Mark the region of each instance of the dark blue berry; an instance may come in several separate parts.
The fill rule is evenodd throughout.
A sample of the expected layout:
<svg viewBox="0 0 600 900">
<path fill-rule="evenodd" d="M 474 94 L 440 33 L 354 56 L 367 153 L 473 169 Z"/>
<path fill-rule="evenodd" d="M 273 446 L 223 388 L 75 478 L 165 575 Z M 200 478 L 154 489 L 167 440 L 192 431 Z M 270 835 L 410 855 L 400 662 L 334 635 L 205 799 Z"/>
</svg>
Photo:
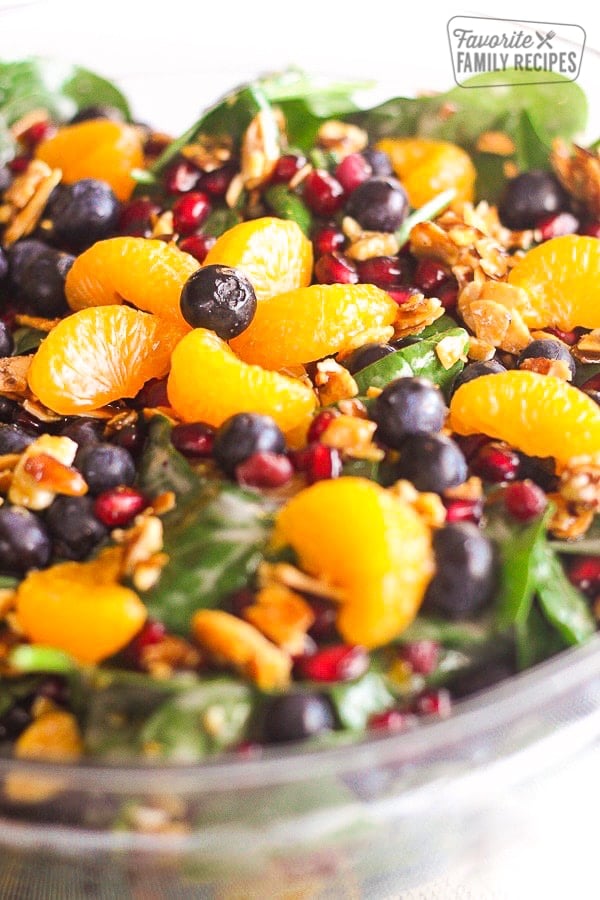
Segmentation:
<svg viewBox="0 0 600 900">
<path fill-rule="evenodd" d="M 571 378 L 575 378 L 576 366 L 574 358 L 566 345 L 559 340 L 549 339 L 539 339 L 531 342 L 520 354 L 517 360 L 517 364 L 520 368 L 524 360 L 535 358 L 544 358 L 550 360 L 555 360 L 564 362 L 568 367 L 571 374 Z"/>
<path fill-rule="evenodd" d="M 264 452 L 283 453 L 285 449 L 285 437 L 273 419 L 269 416 L 252 413 L 239 413 L 226 420 L 216 432 L 213 449 L 214 458 L 227 474 L 233 475 L 236 467 L 255 453 Z"/>
<path fill-rule="evenodd" d="M 333 729 L 335 724 L 334 713 L 330 702 L 324 695 L 299 693 L 281 695 L 268 700 L 264 713 L 263 737 L 266 743 L 279 743 L 304 740 Z"/>
<path fill-rule="evenodd" d="M 449 687 L 453 698 L 460 699 L 475 694 L 496 684 L 511 676 L 515 673 L 515 667 L 508 660 L 500 659 L 486 660 L 485 664 L 480 664 L 463 672 L 452 678 Z"/>
<path fill-rule="evenodd" d="M 453 383 L 452 390 L 454 392 L 462 385 L 470 381 L 482 376 L 501 373 L 507 370 L 496 358 L 486 361 L 480 361 L 471 363 L 464 368 L 456 377 Z"/>
<path fill-rule="evenodd" d="M 77 443 L 80 449 L 91 444 L 96 444 L 100 442 L 104 426 L 103 421 L 96 418 L 86 417 L 78 417 L 70 420 L 60 429 L 60 434 L 69 438 Z"/>
<path fill-rule="evenodd" d="M 400 377 L 388 384 L 374 402 L 371 409 L 371 417 L 377 424 L 376 437 L 391 448 L 399 449 L 408 435 L 437 432 L 441 429 L 444 423 L 447 411 L 443 396 L 438 388 L 431 382 L 426 379 L 417 377 Z"/>
<path fill-rule="evenodd" d="M 374 176 L 393 176 L 393 169 L 389 155 L 384 151 L 373 148 L 368 148 L 361 152 L 363 157 L 371 167 Z"/>
<path fill-rule="evenodd" d="M 466 480 L 468 473 L 466 461 L 459 447 L 452 439 L 440 434 L 416 434 L 410 436 L 403 442 L 399 462 L 394 465 L 395 477 L 410 480 L 419 491 L 440 493 L 448 488 L 457 486 Z"/>
<path fill-rule="evenodd" d="M 0 249 L 0 282 L 2 282 L 8 274 L 9 266 L 7 256 L 1 246 Z"/>
<path fill-rule="evenodd" d="M 51 222 L 52 236 L 58 243 L 78 252 L 85 250 L 94 243 L 110 236 L 116 229 L 120 212 L 120 204 L 109 185 L 104 181 L 87 178 L 61 187 L 51 198 L 46 208 L 45 217 Z"/>
<path fill-rule="evenodd" d="M 87 121 L 99 119 L 105 119 L 116 122 L 125 122 L 125 117 L 121 110 L 113 106 L 106 104 L 97 104 L 87 106 L 81 109 L 69 120 L 69 124 L 76 124 Z"/>
<path fill-rule="evenodd" d="M 75 463 L 87 483 L 91 494 L 97 494 L 120 485 L 130 485 L 134 482 L 136 473 L 134 460 L 127 449 L 108 443 L 98 443 L 85 445 L 77 454 Z"/>
<path fill-rule="evenodd" d="M 364 182 L 351 193 L 345 207 L 346 213 L 357 221 L 366 230 L 385 232 L 393 232 L 400 226 L 408 214 L 409 206 L 406 192 L 402 185 L 395 178 L 388 176 L 375 176 Z"/>
<path fill-rule="evenodd" d="M 344 366 L 353 374 L 365 368 L 375 362 L 394 352 L 395 348 L 387 344 L 370 343 L 364 345 L 356 350 L 348 357 L 344 361 Z"/>
<path fill-rule="evenodd" d="M 19 404 L 15 401 L 0 395 L 0 422 L 7 423 L 13 422 L 20 409 Z"/>
<path fill-rule="evenodd" d="M 0 742 L 15 741 L 25 729 L 32 722 L 31 705 L 31 698 L 27 697 L 11 706 L 8 710 L 4 712 L 0 718 Z"/>
<path fill-rule="evenodd" d="M 433 547 L 436 563 L 436 572 L 427 589 L 424 603 L 428 609 L 454 619 L 468 618 L 482 610 L 492 600 L 497 584 L 497 570 L 494 546 L 475 524 L 467 522 L 456 522 L 437 530 L 433 533 Z"/>
<path fill-rule="evenodd" d="M 51 555 L 51 542 L 46 528 L 39 517 L 25 508 L 7 504 L 0 507 L 0 570 L 12 574 L 19 574 L 24 573 L 31 569 L 43 568 L 48 565 Z"/>
<path fill-rule="evenodd" d="M 74 257 L 33 240 L 16 243 L 9 251 L 9 266 L 10 278 L 17 291 L 18 297 L 22 300 L 29 311 L 34 314 L 49 317 L 60 316 L 68 311 L 64 290 L 66 276 L 74 261 Z"/>
<path fill-rule="evenodd" d="M 14 349 L 14 342 L 12 334 L 10 330 L 4 321 L 0 320 L 0 357 L 7 357 L 11 356 Z"/>
<path fill-rule="evenodd" d="M 81 560 L 87 557 L 94 549 L 108 534 L 108 529 L 94 516 L 94 500 L 88 495 L 81 497 L 58 496 L 53 502 L 46 513 L 46 523 L 53 542 L 55 555 L 66 559 Z"/>
<path fill-rule="evenodd" d="M 257 302 L 255 291 L 249 279 L 241 270 L 226 266 L 216 265 L 207 265 L 192 274 L 183 287 L 180 304 L 183 317 L 192 326 L 213 330 L 224 340 L 228 340 L 240 334 L 248 327 L 256 312 Z"/>
<path fill-rule="evenodd" d="M 137 421 L 128 423 L 114 432 L 109 439 L 112 443 L 127 450 L 135 457 L 142 451 L 145 443 L 147 430 L 142 419 L 138 419 Z"/>
<path fill-rule="evenodd" d="M 0 423 L 0 455 L 16 453 L 20 453 L 35 440 L 35 436 L 25 431 L 16 424 L 10 424 Z"/>
<path fill-rule="evenodd" d="M 569 201 L 568 196 L 558 180 L 552 173 L 541 170 L 531 170 L 517 176 L 509 181 L 499 202 L 498 211 L 502 224 L 514 230 L 520 230 L 534 228 L 541 218 L 567 208 Z"/>
</svg>

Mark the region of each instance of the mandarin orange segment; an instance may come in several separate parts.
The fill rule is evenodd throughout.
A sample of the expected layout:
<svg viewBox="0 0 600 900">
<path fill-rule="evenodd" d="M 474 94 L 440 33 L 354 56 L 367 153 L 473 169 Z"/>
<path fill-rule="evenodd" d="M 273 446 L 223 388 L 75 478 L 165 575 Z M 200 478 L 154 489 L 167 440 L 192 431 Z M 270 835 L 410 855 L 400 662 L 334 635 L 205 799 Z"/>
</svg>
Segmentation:
<svg viewBox="0 0 600 900">
<path fill-rule="evenodd" d="M 509 283 L 526 290 L 531 300 L 531 312 L 523 317 L 529 327 L 541 328 L 554 326 L 567 331 L 577 326 L 593 329 L 600 327 L 600 304 L 596 301 L 600 290 L 600 239 L 591 236 L 568 235 L 548 240 L 528 251 L 509 272 Z"/>
<path fill-rule="evenodd" d="M 310 362 L 355 346 L 361 335 L 372 332 L 374 341 L 378 332 L 393 324 L 399 308 L 386 292 L 372 285 L 336 285 L 312 285 L 265 299 L 259 304 L 254 318 L 247 329 L 238 337 L 231 341 L 231 348 L 246 362 L 260 365 L 271 370 Z"/>
<path fill-rule="evenodd" d="M 136 129 L 132 126 L 103 119 L 97 119 L 63 127 L 55 135 L 41 142 L 36 149 L 35 155 L 52 167 L 62 169 L 64 183 L 71 183 L 86 178 L 100 179 L 108 183 L 119 200 L 128 200 L 136 184 L 130 174 L 132 169 L 144 167 L 144 159 L 141 139 Z"/>
<path fill-rule="evenodd" d="M 217 427 L 230 416 L 242 412 L 260 413 L 272 416 L 284 432 L 309 421 L 315 405 L 315 397 L 312 389 L 299 380 L 244 363 L 233 352 L 215 333 L 204 329 L 196 329 L 186 335 L 175 348 L 167 387 L 169 400 L 176 412 L 186 421 L 203 421 Z"/>
<path fill-rule="evenodd" d="M 450 142 L 419 138 L 390 138 L 379 141 L 376 146 L 390 155 L 394 171 L 406 190 L 412 207 L 420 207 L 445 189 L 454 188 L 456 193 L 453 203 L 464 201 L 473 201 L 476 171 L 469 154 L 457 145 Z"/>
<path fill-rule="evenodd" d="M 141 628 L 147 616 L 146 608 L 135 592 L 117 582 L 118 567 L 115 563 L 121 551 L 115 548 L 88 562 L 63 562 L 43 570 L 30 572 L 19 586 L 16 599 L 16 614 L 19 626 L 31 642 L 63 650 L 82 663 L 97 663 L 111 656 L 127 644 Z"/>
<path fill-rule="evenodd" d="M 60 321 L 43 341 L 33 358 L 28 374 L 29 387 L 44 405 L 62 415 L 72 415 L 94 410 L 121 398 L 134 396 L 149 378 L 164 376 L 168 370 L 171 352 L 183 333 L 177 326 L 146 313 L 124 306 L 101 306 L 81 310 Z"/>
<path fill-rule="evenodd" d="M 273 295 L 309 285 L 311 280 L 313 259 L 312 244 L 294 221 L 270 217 L 265 217 L 238 224 L 221 235 L 209 252 L 205 260 L 205 265 L 217 264 L 239 268 L 250 278 L 259 301 Z"/>
<path fill-rule="evenodd" d="M 337 625 L 344 640 L 371 648 L 382 645 L 398 636 L 416 616 L 434 569 L 430 530 L 413 508 L 368 479 L 356 477 L 344 477 L 334 480 L 322 481 L 297 493 L 279 512 L 276 524 L 276 538 L 294 549 L 304 570 L 336 588 L 341 596 Z"/>
<path fill-rule="evenodd" d="M 185 325 L 179 306 L 181 291 L 186 281 L 200 267 L 196 260 L 173 244 L 168 244 L 162 241 L 135 237 L 115 237 L 96 243 L 77 257 L 66 278 L 65 289 L 67 300 L 71 308 L 76 310 L 91 306 L 121 303 L 125 301 L 145 311 L 151 312 Z"/>
<path fill-rule="evenodd" d="M 528 455 L 542 457 L 553 457 L 563 464 L 575 456 L 600 453 L 600 407 L 586 394 L 558 378 L 527 371 L 513 370 L 497 374 L 482 376 L 460 386 L 454 394 L 450 404 L 450 427 L 460 435 L 480 433 L 505 441 Z"/>
</svg>

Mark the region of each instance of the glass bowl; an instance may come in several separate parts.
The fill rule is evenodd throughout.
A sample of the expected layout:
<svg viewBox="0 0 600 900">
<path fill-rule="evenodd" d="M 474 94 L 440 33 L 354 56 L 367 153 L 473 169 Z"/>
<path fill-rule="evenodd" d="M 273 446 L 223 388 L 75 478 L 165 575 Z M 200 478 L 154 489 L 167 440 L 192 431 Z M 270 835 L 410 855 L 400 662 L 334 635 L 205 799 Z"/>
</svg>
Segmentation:
<svg viewBox="0 0 600 900">
<path fill-rule="evenodd" d="M 600 798 L 600 641 L 599 637 L 458 705 L 451 719 L 428 721 L 413 731 L 324 750 L 295 746 L 241 759 L 226 757 L 203 766 L 59 765 L 0 759 L 0 784 L 29 792 L 29 802 L 3 800 L 0 806 L 0 897 L 191 898 L 341 897 L 472 898 L 595 897 L 595 824 Z M 81 62 L 116 79 L 132 99 L 136 115 L 175 132 L 190 122 L 202 106 L 244 78 L 293 63 L 326 75 L 373 76 L 383 83 L 382 92 L 408 93 L 423 88 L 445 88 L 453 83 L 444 16 L 433 17 L 424 9 L 411 11 L 411 28 L 382 29 L 379 19 L 365 22 L 360 34 L 341 31 L 338 11 L 307 2 L 293 27 L 273 20 L 273 7 L 264 3 L 249 4 L 232 30 L 225 32 L 220 9 L 194 14 L 188 4 L 172 1 L 162 20 L 149 7 L 106 0 L 102 8 L 65 2 L 30 3 L 0 3 L 0 55 L 16 58 L 39 53 Z M 598 82 L 600 63 L 596 52 L 587 48 L 579 81 L 590 92 Z M 590 138 L 600 132 L 600 104 L 591 104 Z M 268 15 L 274 30 L 251 42 L 248 37 Z"/>
</svg>

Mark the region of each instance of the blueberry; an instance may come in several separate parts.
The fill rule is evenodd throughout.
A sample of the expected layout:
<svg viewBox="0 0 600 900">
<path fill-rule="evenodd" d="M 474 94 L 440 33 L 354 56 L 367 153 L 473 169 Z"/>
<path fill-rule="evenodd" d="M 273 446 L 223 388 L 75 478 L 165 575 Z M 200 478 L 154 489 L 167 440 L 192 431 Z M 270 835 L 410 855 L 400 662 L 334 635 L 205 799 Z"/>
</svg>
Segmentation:
<svg viewBox="0 0 600 900">
<path fill-rule="evenodd" d="M 31 705 L 31 698 L 27 697 L 22 700 L 15 703 L 0 716 L 0 742 L 12 741 L 16 740 L 25 729 L 32 722 Z"/>
<path fill-rule="evenodd" d="M 487 660 L 484 664 L 480 664 L 466 670 L 453 677 L 450 683 L 451 694 L 453 698 L 460 699 L 480 692 L 515 674 L 515 667 L 509 661 L 501 659 Z"/>
<path fill-rule="evenodd" d="M 13 422 L 20 409 L 19 404 L 15 401 L 0 395 L 0 422 L 7 423 Z"/>
<path fill-rule="evenodd" d="M 69 124 L 76 124 L 87 121 L 99 119 L 104 119 L 120 123 L 125 121 L 125 117 L 119 108 L 106 104 L 96 104 L 87 106 L 81 109 L 69 120 Z"/>
<path fill-rule="evenodd" d="M 454 619 L 465 619 L 480 611 L 491 601 L 498 583 L 496 557 L 493 544 L 476 525 L 468 522 L 456 522 L 437 530 L 433 533 L 433 547 L 436 563 L 436 573 L 428 587 L 424 602 L 426 608 Z"/>
<path fill-rule="evenodd" d="M 468 474 L 466 461 L 459 447 L 452 439 L 440 434 L 416 434 L 408 437 L 403 443 L 399 462 L 394 467 L 395 477 L 410 480 L 419 491 L 440 493 L 449 488 L 464 483 Z"/>
<path fill-rule="evenodd" d="M 25 508 L 7 504 L 0 507 L 0 570 L 12 574 L 20 574 L 34 568 L 42 568 L 48 565 L 51 555 L 51 543 L 47 530 L 39 517 Z"/>
<path fill-rule="evenodd" d="M 321 694 L 307 694 L 300 693 L 282 695 L 273 698 L 267 702 L 263 730 L 263 738 L 268 743 L 278 743 L 303 740 L 333 729 L 335 724 L 333 711 L 329 700 Z"/>
<path fill-rule="evenodd" d="M 18 242 L 9 250 L 9 266 L 10 278 L 17 291 L 19 297 L 33 314 L 49 317 L 60 316 L 68 311 L 64 290 L 65 278 L 75 258 L 69 254 L 58 251 L 34 240 Z"/>
<path fill-rule="evenodd" d="M 91 444 L 96 444 L 100 442 L 104 424 L 101 420 L 94 418 L 84 416 L 68 420 L 66 424 L 61 428 L 60 434 L 69 438 L 78 444 L 80 449 Z"/>
<path fill-rule="evenodd" d="M 502 224 L 514 230 L 534 228 L 541 218 L 567 208 L 569 203 L 568 196 L 557 179 L 552 173 L 541 170 L 531 170 L 517 176 L 509 181 L 498 204 L 498 211 Z"/>
<path fill-rule="evenodd" d="M 4 321 L 0 320 L 0 357 L 7 357 L 11 356 L 14 349 L 14 342 L 12 334 L 10 330 Z"/>
<path fill-rule="evenodd" d="M 462 385 L 470 381 L 482 376 L 501 373 L 507 370 L 496 358 L 490 360 L 474 362 L 466 366 L 456 377 L 453 383 L 452 390 L 454 392 Z"/>
<path fill-rule="evenodd" d="M 393 176 L 393 169 L 389 155 L 384 151 L 373 148 L 368 148 L 361 152 L 363 157 L 370 165 L 374 176 Z"/>
<path fill-rule="evenodd" d="M 350 195 L 345 208 L 346 214 L 357 220 L 363 229 L 381 232 L 393 232 L 401 225 L 408 213 L 409 205 L 405 189 L 395 178 L 388 176 L 375 176 L 370 178 L 357 187 Z"/>
<path fill-rule="evenodd" d="M 559 340 L 549 339 L 539 339 L 531 342 L 520 354 L 517 360 L 518 367 L 521 367 L 524 360 L 535 358 L 544 358 L 550 360 L 555 360 L 564 362 L 568 367 L 571 374 L 571 378 L 574 378 L 576 373 L 576 366 L 574 358 L 566 345 Z"/>
<path fill-rule="evenodd" d="M 53 540 L 54 551 L 57 556 L 67 559 L 81 560 L 87 557 L 94 549 L 108 534 L 108 529 L 94 516 L 94 500 L 88 495 L 81 497 L 58 496 L 47 510 L 46 523 L 50 534 Z"/>
<path fill-rule="evenodd" d="M 52 224 L 52 235 L 56 241 L 78 252 L 85 250 L 94 243 L 110 236 L 116 229 L 120 212 L 120 204 L 109 185 L 104 181 L 88 178 L 69 185 L 62 185 L 60 190 L 52 197 L 46 208 L 45 215 Z"/>
<path fill-rule="evenodd" d="M 27 269 L 33 260 L 48 250 L 48 245 L 39 240 L 33 239 L 24 239 L 13 243 L 7 251 L 7 255 L 9 270 L 9 276 L 12 286 L 19 291 L 23 277 Z"/>
<path fill-rule="evenodd" d="M 16 453 L 20 453 L 35 440 L 35 436 L 30 433 L 28 433 L 16 424 L 10 424 L 0 423 L 0 455 Z"/>
<path fill-rule="evenodd" d="M 0 283 L 8 274 L 9 266 L 7 256 L 1 246 L 0 248 Z"/>
<path fill-rule="evenodd" d="M 371 417 L 377 424 L 377 438 L 391 448 L 399 449 L 407 436 L 422 433 L 438 432 L 444 423 L 447 410 L 442 394 L 434 384 L 426 379 L 417 377 L 400 377 L 388 384 L 374 402 L 371 411 Z"/>
<path fill-rule="evenodd" d="M 237 466 L 255 453 L 264 452 L 283 453 L 285 449 L 285 437 L 273 419 L 269 416 L 252 413 L 239 413 L 226 420 L 216 432 L 213 450 L 214 458 L 227 474 L 233 475 Z"/>
<path fill-rule="evenodd" d="M 370 343 L 364 345 L 353 352 L 344 362 L 344 366 L 353 374 L 365 368 L 375 362 L 394 352 L 395 348 L 387 344 Z"/>
<path fill-rule="evenodd" d="M 122 485 L 130 485 L 134 482 L 136 473 L 134 460 L 129 452 L 124 448 L 108 443 L 99 443 L 95 444 L 88 444 L 78 451 L 75 463 L 87 483 L 91 494 L 96 494 L 108 489 Z"/>
<path fill-rule="evenodd" d="M 182 315 L 190 325 L 215 331 L 224 340 L 228 340 L 240 334 L 248 327 L 256 312 L 257 302 L 255 291 L 249 279 L 241 270 L 226 266 L 208 265 L 199 269 L 188 279 L 183 288 L 180 303 Z"/>
</svg>

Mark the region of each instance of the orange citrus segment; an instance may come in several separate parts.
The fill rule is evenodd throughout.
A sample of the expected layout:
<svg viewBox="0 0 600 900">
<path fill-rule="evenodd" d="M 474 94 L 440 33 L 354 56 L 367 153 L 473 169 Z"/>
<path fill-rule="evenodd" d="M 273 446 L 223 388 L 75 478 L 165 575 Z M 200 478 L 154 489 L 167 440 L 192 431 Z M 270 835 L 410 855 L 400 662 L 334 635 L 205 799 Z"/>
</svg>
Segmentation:
<svg viewBox="0 0 600 900">
<path fill-rule="evenodd" d="M 429 529 L 412 507 L 396 498 L 370 480 L 357 477 L 343 477 L 335 480 L 323 481 L 301 491 L 284 506 L 277 516 L 276 535 L 278 540 L 291 546 L 298 555 L 302 568 L 336 588 L 340 594 L 340 607 L 337 620 L 338 628 L 344 640 L 371 648 L 384 644 L 402 632 L 416 616 L 434 568 Z"/>
<path fill-rule="evenodd" d="M 164 376 L 168 370 L 171 352 L 183 333 L 175 326 L 156 317 L 125 306 L 102 306 L 80 310 L 59 322 L 40 345 L 32 361 L 28 375 L 29 386 L 42 403 L 61 415 L 71 415 L 94 410 L 121 398 L 134 396 L 149 378 Z"/>
<path fill-rule="evenodd" d="M 461 201 L 473 201 L 476 170 L 469 155 L 460 147 L 450 142 L 419 138 L 390 138 L 379 141 L 376 146 L 390 156 L 393 168 L 407 192 L 411 206 L 420 207 L 445 189 L 454 188 L 456 193 L 453 203 Z"/>
<path fill-rule="evenodd" d="M 529 327 L 543 328 L 549 326 L 554 326 L 567 331 L 579 326 L 594 329 L 600 327 L 600 305 L 597 300 L 600 290 L 600 240 L 592 236 L 567 235 L 549 240 L 528 251 L 509 272 L 509 283 L 525 289 L 530 296 L 532 311 L 523 317 Z"/>
<path fill-rule="evenodd" d="M 450 405 L 450 427 L 458 434 L 480 433 L 505 441 L 528 455 L 542 457 L 553 457 L 564 463 L 572 457 L 600 452 L 600 407 L 586 394 L 558 378 L 527 371 L 512 370 L 507 372 L 479 377 L 459 387 L 453 396 Z"/>
<path fill-rule="evenodd" d="M 65 285 L 66 297 L 71 308 L 77 310 L 86 307 L 120 303 L 125 301 L 139 308 L 173 320 L 185 325 L 179 306 L 181 291 L 186 281 L 200 267 L 196 260 L 173 244 L 167 244 L 163 241 L 134 237 L 117 237 L 97 242 L 77 258 L 68 273 Z"/>
<path fill-rule="evenodd" d="M 308 285 L 311 281 L 313 260 L 312 245 L 295 222 L 271 217 L 265 217 L 238 224 L 221 235 L 209 252 L 205 260 L 205 265 L 217 264 L 240 268 L 250 278 L 259 301 L 267 297 Z"/>
<path fill-rule="evenodd" d="M 170 403 L 178 414 L 186 421 L 201 421 L 217 426 L 234 414 L 248 412 L 270 415 L 285 432 L 309 420 L 315 405 L 315 398 L 312 389 L 297 379 L 264 370 L 258 366 L 248 365 L 237 358 L 228 345 L 212 332 L 204 329 L 195 329 L 183 338 L 174 351 L 167 389 Z"/>
<path fill-rule="evenodd" d="M 64 183 L 72 183 L 84 178 L 92 178 L 107 181 L 119 200 L 128 200 L 136 184 L 130 173 L 133 168 L 141 168 L 144 164 L 142 145 L 138 132 L 132 126 L 103 119 L 79 123 L 61 128 L 56 135 L 41 142 L 36 149 L 35 155 L 52 167 L 62 169 Z"/>
<path fill-rule="evenodd" d="M 88 562 L 68 562 L 56 564 L 45 570 L 30 572 L 17 589 L 16 615 L 20 627 L 31 642 L 64 650 L 83 663 L 97 663 L 114 654 L 128 643 L 141 628 L 147 616 L 146 608 L 135 592 L 117 582 L 119 549 L 107 550 L 96 559 Z"/>
<path fill-rule="evenodd" d="M 355 341 L 368 332 L 375 332 L 393 324 L 399 308 L 386 292 L 372 285 L 338 285 L 314 285 L 271 297 L 259 303 L 255 316 L 247 329 L 231 342 L 231 347 L 245 361 L 273 369 L 307 363 L 355 346 Z"/>
</svg>

